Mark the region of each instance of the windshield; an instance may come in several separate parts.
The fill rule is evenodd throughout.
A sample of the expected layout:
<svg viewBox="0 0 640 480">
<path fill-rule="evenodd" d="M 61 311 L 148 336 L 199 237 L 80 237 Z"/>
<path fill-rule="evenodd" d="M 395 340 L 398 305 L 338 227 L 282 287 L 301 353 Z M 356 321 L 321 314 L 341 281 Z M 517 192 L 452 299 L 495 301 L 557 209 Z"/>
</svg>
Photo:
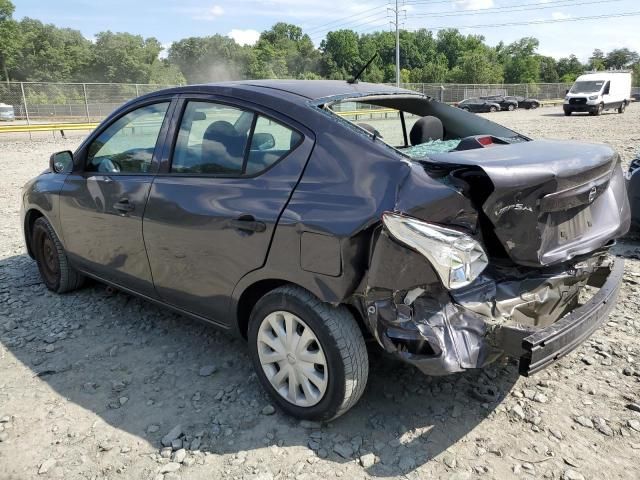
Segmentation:
<svg viewBox="0 0 640 480">
<path fill-rule="evenodd" d="M 604 84 L 604 80 L 599 81 L 584 81 L 576 82 L 571 89 L 569 93 L 592 93 L 599 92 Z"/>
<path fill-rule="evenodd" d="M 0 112 L 5 113 L 13 113 L 13 107 L 6 107 L 2 106 L 4 107 L 0 107 Z"/>
</svg>

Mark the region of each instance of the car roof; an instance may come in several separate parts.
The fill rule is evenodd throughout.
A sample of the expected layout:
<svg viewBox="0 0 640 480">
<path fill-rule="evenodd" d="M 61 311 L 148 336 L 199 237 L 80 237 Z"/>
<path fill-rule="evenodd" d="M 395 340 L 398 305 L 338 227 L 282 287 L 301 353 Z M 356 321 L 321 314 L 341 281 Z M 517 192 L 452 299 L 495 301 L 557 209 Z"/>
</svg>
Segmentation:
<svg viewBox="0 0 640 480">
<path fill-rule="evenodd" d="M 309 100 L 318 100 L 323 98 L 374 95 L 403 94 L 422 95 L 417 92 L 388 85 L 363 82 L 352 83 L 342 80 L 243 80 L 241 81 L 234 81 L 184 86 L 154 92 L 148 96 L 161 93 L 177 93 L 190 92 L 213 93 L 226 88 L 236 88 L 244 90 L 261 90 L 272 89 Z"/>
</svg>

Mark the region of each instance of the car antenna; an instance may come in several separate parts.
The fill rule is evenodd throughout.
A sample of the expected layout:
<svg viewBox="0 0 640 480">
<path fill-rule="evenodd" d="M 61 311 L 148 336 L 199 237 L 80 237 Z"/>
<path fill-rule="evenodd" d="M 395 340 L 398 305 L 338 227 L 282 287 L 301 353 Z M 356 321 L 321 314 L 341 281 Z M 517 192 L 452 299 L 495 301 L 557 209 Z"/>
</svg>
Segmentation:
<svg viewBox="0 0 640 480">
<path fill-rule="evenodd" d="M 369 66 L 377 56 L 378 55 L 377 51 L 371 58 L 357 74 L 352 78 L 348 80 L 347 79 L 347 83 L 352 84 L 357 84 L 359 78 L 363 73 Z"/>
</svg>

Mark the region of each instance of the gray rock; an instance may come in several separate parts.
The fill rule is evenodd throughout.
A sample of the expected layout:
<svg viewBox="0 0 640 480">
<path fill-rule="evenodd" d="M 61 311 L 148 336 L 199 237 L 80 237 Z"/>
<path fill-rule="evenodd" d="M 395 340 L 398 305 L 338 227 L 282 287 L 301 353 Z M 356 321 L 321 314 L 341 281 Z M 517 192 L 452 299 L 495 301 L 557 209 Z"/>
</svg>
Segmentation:
<svg viewBox="0 0 640 480">
<path fill-rule="evenodd" d="M 183 443 L 182 439 L 176 439 L 171 442 L 171 448 L 174 450 L 178 450 L 182 448 L 183 447 Z"/>
<path fill-rule="evenodd" d="M 267 405 L 262 409 L 261 413 L 264 415 L 268 415 L 266 416 L 273 415 L 275 412 L 275 408 L 271 405 Z"/>
<path fill-rule="evenodd" d="M 579 416 L 574 419 L 574 421 L 583 426 L 587 428 L 594 428 L 593 422 L 588 418 L 584 416 Z"/>
<path fill-rule="evenodd" d="M 0 443 L 6 442 L 8 440 L 9 436 L 7 432 L 0 432 Z"/>
<path fill-rule="evenodd" d="M 39 475 L 47 474 L 46 473 L 57 464 L 56 460 L 52 458 L 50 458 L 41 463 L 38 472 Z"/>
<path fill-rule="evenodd" d="M 201 438 L 197 437 L 192 441 L 190 446 L 190 450 L 195 451 L 199 449 L 201 444 Z"/>
<path fill-rule="evenodd" d="M 513 416 L 521 420 L 524 420 L 526 416 L 524 412 L 524 411 L 520 405 L 515 405 L 510 411 L 512 415 Z"/>
<path fill-rule="evenodd" d="M 629 403 L 631 404 L 627 404 L 626 407 L 627 408 L 633 411 L 640 412 L 640 404 L 636 403 Z"/>
<path fill-rule="evenodd" d="M 172 452 L 172 448 L 170 447 L 165 447 L 161 449 L 160 454 L 161 458 L 170 458 Z"/>
<path fill-rule="evenodd" d="M 457 465 L 457 461 L 455 455 L 449 452 L 445 452 L 442 458 L 443 463 L 448 467 L 452 469 L 455 469 Z"/>
<path fill-rule="evenodd" d="M 299 422 L 299 426 L 303 428 L 312 429 L 317 429 L 321 428 L 321 423 L 319 422 L 306 420 L 302 420 Z"/>
<path fill-rule="evenodd" d="M 177 439 L 183 434 L 182 427 L 179 423 L 172 429 L 162 438 L 161 442 L 163 446 L 167 447 L 171 446 L 173 441 Z"/>
<path fill-rule="evenodd" d="M 609 427 L 604 419 L 600 417 L 596 417 L 593 422 L 596 430 L 598 431 L 604 435 L 609 436 L 613 436 L 614 433 L 610 426 Z"/>
<path fill-rule="evenodd" d="M 183 448 L 176 451 L 173 456 L 173 462 L 179 463 L 183 463 L 187 455 L 187 451 Z"/>
<path fill-rule="evenodd" d="M 364 468 L 368 468 L 374 465 L 376 461 L 376 456 L 372 453 L 368 453 L 364 455 L 362 455 L 359 459 L 360 465 Z"/>
<path fill-rule="evenodd" d="M 346 459 L 350 459 L 354 452 L 352 446 L 348 443 L 345 442 L 341 443 L 336 443 L 333 448 L 333 451 L 342 457 Z"/>
<path fill-rule="evenodd" d="M 593 357 L 589 356 L 583 356 L 581 359 L 584 363 L 588 365 L 592 365 L 595 363 L 595 359 Z"/>
<path fill-rule="evenodd" d="M 631 419 L 632 420 L 628 420 L 627 425 L 634 430 L 638 432 L 640 432 L 640 422 L 639 420 Z"/>
<path fill-rule="evenodd" d="M 578 472 L 575 472 L 577 471 L 570 469 L 566 469 L 562 476 L 562 480 L 585 480 L 584 476 Z"/>
<path fill-rule="evenodd" d="M 562 432 L 560 430 L 553 428 L 549 428 L 549 431 L 553 436 L 554 437 L 559 440 L 562 440 L 563 438 Z"/>
<path fill-rule="evenodd" d="M 165 465 L 161 468 L 160 473 L 164 473 L 175 472 L 179 470 L 181 466 L 179 463 L 174 462 L 170 462 Z"/>
<path fill-rule="evenodd" d="M 204 365 L 206 366 L 202 366 L 199 370 L 199 376 L 206 377 L 211 375 L 217 371 L 217 367 L 214 365 Z"/>
<path fill-rule="evenodd" d="M 161 428 L 157 425 L 154 424 L 150 425 L 146 428 L 147 433 L 155 433 L 160 430 L 158 429 Z"/>
<path fill-rule="evenodd" d="M 129 398 L 125 396 L 121 397 L 120 396 L 119 401 L 120 405 L 123 406 L 128 402 Z"/>
<path fill-rule="evenodd" d="M 543 394 L 538 392 L 539 393 L 536 393 L 533 400 L 539 403 L 547 403 L 548 401 L 548 400 L 547 396 Z"/>
</svg>

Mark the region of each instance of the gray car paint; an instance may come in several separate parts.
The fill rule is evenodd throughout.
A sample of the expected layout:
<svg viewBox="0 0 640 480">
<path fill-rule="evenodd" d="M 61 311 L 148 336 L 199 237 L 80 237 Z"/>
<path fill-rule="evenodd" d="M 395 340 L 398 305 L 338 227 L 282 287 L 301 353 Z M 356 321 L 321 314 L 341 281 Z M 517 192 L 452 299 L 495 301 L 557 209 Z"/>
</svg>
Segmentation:
<svg viewBox="0 0 640 480">
<path fill-rule="evenodd" d="M 350 304 L 360 314 L 383 347 L 409 361 L 408 347 L 386 342 L 388 332 L 397 331 L 402 339 L 404 325 L 414 332 L 404 340 L 421 342 L 412 361 L 432 365 L 424 371 L 445 373 L 483 365 L 499 354 L 484 341 L 487 325 L 480 315 L 452 317 L 439 327 L 450 332 L 443 345 L 450 350 L 443 355 L 425 354 L 424 342 L 434 341 L 430 349 L 438 345 L 435 336 L 420 330 L 417 318 L 425 318 L 433 301 L 445 310 L 452 300 L 424 258 L 390 240 L 379 226 L 384 211 L 400 211 L 431 222 L 463 228 L 481 241 L 490 242 L 482 204 L 485 199 L 469 186 L 475 182 L 515 196 L 518 187 L 526 186 L 529 174 L 535 176 L 546 152 L 560 169 L 563 158 L 553 152 L 560 145 L 542 144 L 533 160 L 519 150 L 529 140 L 496 124 L 409 91 L 376 85 L 339 82 L 252 81 L 176 88 L 148 95 L 123 106 L 102 124 L 74 154 L 75 168 L 70 177 L 81 174 L 85 148 L 105 126 L 134 107 L 163 98 L 174 98 L 156 150 L 158 169 L 153 176 L 148 203 L 142 200 L 144 243 L 151 253 L 149 266 L 154 288 L 136 260 L 127 256 L 123 264 L 133 267 L 116 273 L 105 271 L 107 264 L 94 265 L 73 259 L 73 264 L 87 273 L 191 315 L 244 334 L 251 306 L 261 291 L 288 281 L 304 287 L 325 302 Z M 263 109 L 285 123 L 299 125 L 305 137 L 303 144 L 262 178 L 229 180 L 167 176 L 176 121 L 176 106 L 184 96 L 202 95 Z M 489 134 L 522 144 L 477 150 L 476 163 L 463 152 L 421 162 L 408 161 L 399 152 L 322 108 L 326 103 L 348 97 L 375 97 L 370 102 L 385 106 L 391 102 L 391 95 L 401 95 L 400 103 L 420 115 L 435 113 L 447 121 L 446 136 Z M 34 215 L 43 214 L 50 220 L 66 247 L 71 234 L 79 244 L 96 243 L 94 231 L 79 228 L 66 233 L 55 205 L 64 175 L 44 174 L 26 186 L 24 203 L 26 239 Z M 270 226 L 268 231 L 243 237 L 238 232 L 222 228 L 225 221 L 252 210 Z M 599 246 L 619 234 L 628 222 L 628 209 L 614 191 L 619 225 L 608 231 L 599 231 Z M 424 291 L 415 301 L 418 317 L 409 315 L 414 306 L 402 307 L 402 296 L 417 285 Z M 227 249 L 222 271 L 207 261 L 217 253 L 214 244 Z M 101 229 L 118 228 L 119 215 L 103 215 Z M 523 175 L 516 185 L 500 174 L 514 167 Z M 108 258 L 116 258 L 118 245 L 102 244 Z M 500 227 L 516 232 L 515 218 Z M 266 200 L 275 202 L 267 216 L 262 208 Z M 538 254 L 539 238 L 533 237 L 530 247 Z M 138 251 L 139 239 L 130 238 L 132 252 Z M 194 285 L 202 279 L 209 283 L 199 292 Z M 606 189 L 621 187 L 613 179 Z M 512 274 L 523 276 L 522 267 L 517 267 Z M 557 179 L 542 182 L 548 188 Z M 569 258 L 555 257 L 560 265 Z M 464 345 L 467 355 L 456 354 Z M 593 158 L 579 158 L 590 165 Z M 477 167 L 486 161 L 488 170 Z M 485 302 L 480 292 L 476 302 Z M 222 205 L 212 207 L 222 197 Z M 599 192 L 598 199 L 610 194 Z M 500 152 L 507 147 L 509 156 Z"/>
</svg>

